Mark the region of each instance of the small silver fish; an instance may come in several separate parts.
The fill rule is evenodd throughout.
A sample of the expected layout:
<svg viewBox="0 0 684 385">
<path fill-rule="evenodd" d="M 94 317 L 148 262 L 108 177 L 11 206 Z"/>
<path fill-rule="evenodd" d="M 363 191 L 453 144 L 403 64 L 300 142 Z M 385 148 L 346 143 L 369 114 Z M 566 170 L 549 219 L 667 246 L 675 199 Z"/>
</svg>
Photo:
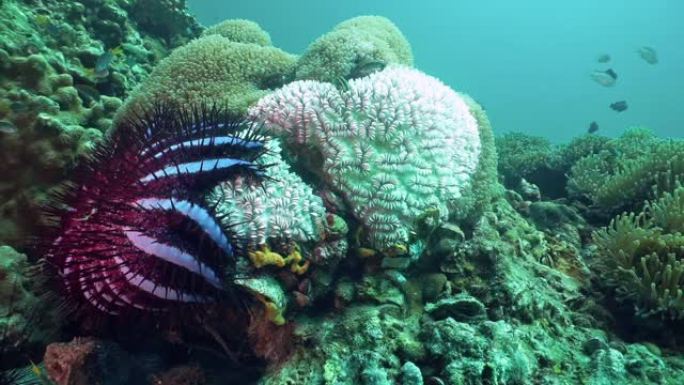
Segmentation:
<svg viewBox="0 0 684 385">
<path fill-rule="evenodd" d="M 612 87 L 616 82 L 617 78 L 617 74 L 611 69 L 603 71 L 599 70 L 592 72 L 590 76 L 592 80 L 605 87 Z"/>
<path fill-rule="evenodd" d="M 91 86 L 84 84 L 75 84 L 74 87 L 77 91 L 79 96 L 83 101 L 86 106 L 92 105 L 91 104 L 96 102 L 100 99 L 100 95 L 99 91 L 95 88 Z"/>
<path fill-rule="evenodd" d="M 597 62 L 600 63 L 606 63 L 610 61 L 611 60 L 611 56 L 608 54 L 603 53 L 605 54 L 600 54 L 597 58 Z"/>
<path fill-rule="evenodd" d="M 107 50 L 102 54 L 98 57 L 94 68 L 96 73 L 107 71 L 115 56 L 111 50 Z"/>
<path fill-rule="evenodd" d="M 588 130 L 586 131 L 590 134 L 596 133 L 599 129 L 599 126 L 597 122 L 596 121 L 592 121 L 590 124 Z"/>
<path fill-rule="evenodd" d="M 617 112 L 621 112 L 627 110 L 628 108 L 627 102 L 623 100 L 615 102 L 611 104 L 610 103 L 610 108 Z"/>
<path fill-rule="evenodd" d="M 647 46 L 643 46 L 637 50 L 637 52 L 642 59 L 648 63 L 653 65 L 658 63 L 658 57 L 657 53 L 654 48 Z"/>
<path fill-rule="evenodd" d="M 118 47 L 107 50 L 100 55 L 97 59 L 95 65 L 93 69 L 89 69 L 88 72 L 97 79 L 100 79 L 108 77 L 110 72 L 110 67 L 117 57 L 123 57 L 124 55 L 123 47 L 119 46 Z"/>
<path fill-rule="evenodd" d="M 376 72 L 383 70 L 387 65 L 384 61 L 372 59 L 365 59 L 358 63 L 348 76 L 349 79 L 356 79 L 364 77 Z"/>
<path fill-rule="evenodd" d="M 12 112 L 17 113 L 22 113 L 27 111 L 28 107 L 27 103 L 20 101 L 15 101 L 10 104 L 10 108 Z"/>
<path fill-rule="evenodd" d="M 14 134 L 17 132 L 17 128 L 12 122 L 5 120 L 0 120 L 0 133 L 5 134 Z"/>
<path fill-rule="evenodd" d="M 29 43 L 23 46 L 24 51 L 30 55 L 39 53 L 40 52 L 40 48 L 36 46 L 36 45 L 32 43 Z"/>
</svg>

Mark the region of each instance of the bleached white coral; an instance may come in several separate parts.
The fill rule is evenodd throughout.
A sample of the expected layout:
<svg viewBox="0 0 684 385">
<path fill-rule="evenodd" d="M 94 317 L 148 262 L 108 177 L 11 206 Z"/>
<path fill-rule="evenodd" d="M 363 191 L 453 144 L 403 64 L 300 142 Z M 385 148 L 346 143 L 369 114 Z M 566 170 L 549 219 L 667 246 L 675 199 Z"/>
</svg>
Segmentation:
<svg viewBox="0 0 684 385">
<path fill-rule="evenodd" d="M 255 248 L 264 245 L 269 241 L 305 243 L 306 242 L 319 241 L 324 228 L 325 210 L 321 198 L 313 194 L 312 189 L 302 181 L 300 177 L 290 171 L 289 166 L 280 157 L 281 149 L 277 139 L 267 141 L 268 152 L 259 159 L 259 163 L 270 166 L 266 169 L 266 178 L 259 184 L 247 183 L 242 177 L 224 182 L 217 187 L 209 198 L 210 203 L 216 205 L 217 216 L 238 238 L 248 240 L 248 247 Z"/>
<path fill-rule="evenodd" d="M 382 249 L 408 241 L 413 223 L 427 210 L 436 209 L 444 220 L 469 188 L 480 159 L 481 143 L 477 119 L 471 112 L 465 99 L 438 80 L 417 70 L 403 67 L 389 67 L 384 70 L 349 82 L 348 87 L 336 88 L 333 84 L 314 81 L 296 81 L 263 98 L 249 110 L 251 119 L 263 123 L 272 134 L 283 138 L 291 151 L 314 160 L 308 166 L 325 180 L 334 191 L 342 196 L 355 216 L 365 227 L 372 246 Z M 319 157 L 310 155 L 317 150 Z"/>
</svg>

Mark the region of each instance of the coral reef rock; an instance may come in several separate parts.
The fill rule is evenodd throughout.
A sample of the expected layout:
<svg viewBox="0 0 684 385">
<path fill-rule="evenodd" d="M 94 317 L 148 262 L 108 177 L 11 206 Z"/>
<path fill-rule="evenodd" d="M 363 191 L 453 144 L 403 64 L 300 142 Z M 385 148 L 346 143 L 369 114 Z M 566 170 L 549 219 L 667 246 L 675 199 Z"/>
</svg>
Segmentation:
<svg viewBox="0 0 684 385">
<path fill-rule="evenodd" d="M 141 29 L 130 3 L 161 4 L 170 18 L 186 13 L 182 3 L 166 8 L 172 1 L 153 0 L 128 2 L 94 1 L 74 2 L 73 1 L 4 1 L 0 6 L 0 176 L 0 243 L 22 244 L 40 219 L 39 208 L 60 183 L 65 180 L 78 161 L 92 149 L 110 127 L 115 113 L 134 86 L 144 79 L 158 60 L 167 54 L 175 42 L 183 41 L 198 35 L 198 28 L 173 32 L 173 37 L 162 32 L 151 35 Z"/>
<path fill-rule="evenodd" d="M 25 255 L 18 252 L 8 246 L 0 246 L 0 346 L 12 347 L 11 351 L 37 344 L 45 344 L 55 333 L 60 323 L 55 316 L 55 310 L 39 296 L 36 282 L 29 272 L 30 264 Z M 5 357 L 6 361 L 10 361 L 9 357 Z M 4 350 L 0 347 L 0 353 Z"/>
<path fill-rule="evenodd" d="M 0 0 L 0 359 L 0 383 L 53 383 L 59 385 L 204 384 L 319 385 L 447 385 L 684 384 L 684 141 L 658 138 L 644 128 L 633 128 L 616 138 L 585 134 L 564 145 L 524 134 L 504 134 L 495 140 L 485 110 L 472 99 L 413 67 L 411 44 L 391 21 L 379 16 L 360 16 L 340 23 L 297 56 L 274 46 L 270 35 L 253 21 L 232 18 L 205 29 L 187 12 L 185 0 Z M 70 278 L 91 297 L 126 309 L 143 303 L 125 293 L 155 293 L 157 273 L 174 286 L 200 290 L 199 281 L 187 279 L 187 257 L 216 260 L 216 274 L 198 268 L 197 275 L 220 276 L 215 286 L 220 301 L 170 308 L 158 319 L 107 318 L 87 323 L 69 313 L 52 310 L 32 273 L 51 270 L 26 242 L 40 223 L 38 207 L 70 177 L 73 171 L 105 137 L 117 137 L 111 127 L 149 111 L 171 106 L 198 112 L 224 107 L 231 116 L 261 126 L 254 135 L 268 147 L 256 167 L 266 173 L 261 181 L 242 174 L 216 185 L 194 186 L 181 214 L 204 223 L 172 222 L 179 229 L 178 247 L 161 254 L 157 240 L 168 241 L 152 215 L 142 223 L 154 236 L 137 247 L 136 262 L 104 284 L 98 277 L 109 277 L 111 249 L 93 247 L 88 235 L 109 239 L 111 225 L 95 221 L 116 214 L 97 199 L 84 199 L 84 206 L 68 205 L 72 225 L 89 231 L 79 234 L 69 231 L 50 245 L 66 245 L 60 279 Z M 222 124 L 215 121 L 187 122 L 188 115 L 174 109 L 189 137 L 178 142 L 154 141 L 164 162 L 166 150 L 194 157 L 193 148 L 217 143 L 194 137 Z M 228 257 L 195 253 L 221 228 L 236 242 Z M 127 177 L 157 164 L 126 158 Z M 169 178 L 168 196 L 181 193 L 193 181 Z M 82 183 L 76 191 L 97 198 L 101 185 Z M 122 198 L 113 200 L 126 211 L 141 208 Z M 136 193 L 133 182 L 116 191 L 126 197 Z M 87 162 L 102 172 L 92 178 L 101 182 L 106 166 Z M 181 175 L 202 174 L 202 162 L 199 171 L 188 166 Z M 128 292 L 111 291 L 121 278 Z M 230 145 L 245 145 L 239 134 Z M 209 209 L 193 217 L 201 203 Z M 92 268 L 72 262 L 87 259 Z"/>
<path fill-rule="evenodd" d="M 88 385 L 97 384 L 110 385 L 127 384 L 132 371 L 131 358 L 116 344 L 91 338 L 78 338 L 68 343 L 53 343 L 48 346 L 45 353 L 44 363 L 48 377 L 57 385 Z"/>
</svg>

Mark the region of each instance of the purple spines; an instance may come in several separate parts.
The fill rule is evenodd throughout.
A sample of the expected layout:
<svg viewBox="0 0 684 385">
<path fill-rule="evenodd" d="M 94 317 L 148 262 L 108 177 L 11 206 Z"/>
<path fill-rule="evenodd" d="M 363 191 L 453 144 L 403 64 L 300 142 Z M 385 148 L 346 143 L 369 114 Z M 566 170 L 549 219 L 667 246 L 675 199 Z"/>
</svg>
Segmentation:
<svg viewBox="0 0 684 385">
<path fill-rule="evenodd" d="M 47 260 L 56 267 L 67 291 L 71 296 L 105 313 L 118 314 L 128 310 L 153 311 L 165 310 L 173 303 L 206 303 L 222 295 L 233 271 L 237 250 L 234 238 L 220 227 L 211 210 L 202 206 L 202 190 L 220 181 L 238 177 L 259 179 L 264 169 L 254 161 L 264 152 L 264 143 L 249 125 L 224 119 L 218 110 L 201 109 L 187 115 L 165 107 L 158 107 L 150 114 L 119 126 L 109 140 L 99 148 L 92 160 L 83 166 L 74 183 L 78 185 L 63 202 L 69 208 L 60 212 L 61 227 L 51 238 L 46 255 Z"/>
<path fill-rule="evenodd" d="M 191 190 L 213 185 L 219 181 L 229 179 L 239 174 L 247 176 L 260 176 L 262 172 L 261 168 L 253 162 L 265 150 L 263 140 L 258 140 L 255 129 L 248 124 L 222 121 L 215 111 L 195 112 L 189 115 L 171 116 L 160 114 L 152 121 L 146 122 L 146 126 L 136 126 L 137 135 L 140 139 L 140 147 L 141 174 L 136 182 L 146 189 L 178 189 L 180 185 Z M 156 127 L 156 131 L 149 128 Z"/>
</svg>

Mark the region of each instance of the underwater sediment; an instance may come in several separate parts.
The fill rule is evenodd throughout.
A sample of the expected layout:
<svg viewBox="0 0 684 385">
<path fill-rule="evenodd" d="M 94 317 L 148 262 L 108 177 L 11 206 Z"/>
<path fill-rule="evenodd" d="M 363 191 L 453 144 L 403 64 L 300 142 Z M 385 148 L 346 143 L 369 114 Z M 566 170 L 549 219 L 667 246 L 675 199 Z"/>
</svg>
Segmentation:
<svg viewBox="0 0 684 385">
<path fill-rule="evenodd" d="M 520 133 L 495 137 L 485 112 L 475 100 L 415 67 L 410 43 L 390 20 L 379 16 L 362 16 L 341 22 L 297 56 L 274 46 L 268 33 L 253 21 L 233 19 L 205 29 L 187 14 L 183 1 L 146 0 L 88 2 L 0 1 L 0 147 L 2 151 L 0 197 L 0 383 L 111 384 L 430 384 L 684 384 L 684 357 L 682 352 L 684 212 L 682 142 L 657 138 L 644 128 L 632 128 L 616 139 L 587 134 L 561 146 Z"/>
</svg>

